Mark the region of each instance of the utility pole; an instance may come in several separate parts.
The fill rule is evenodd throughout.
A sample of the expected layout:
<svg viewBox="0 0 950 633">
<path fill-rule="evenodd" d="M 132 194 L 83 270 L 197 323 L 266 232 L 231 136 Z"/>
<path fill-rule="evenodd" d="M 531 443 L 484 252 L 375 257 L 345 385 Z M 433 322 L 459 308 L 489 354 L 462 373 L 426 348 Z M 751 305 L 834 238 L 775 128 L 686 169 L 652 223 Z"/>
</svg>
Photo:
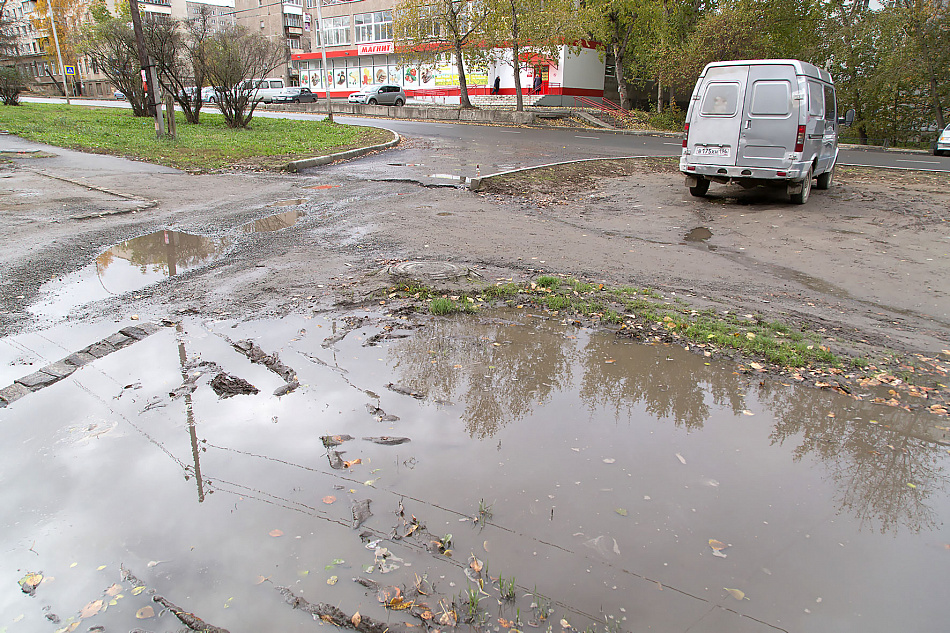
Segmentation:
<svg viewBox="0 0 950 633">
<path fill-rule="evenodd" d="M 322 13 L 321 8 L 322 0 L 315 0 L 316 4 L 318 24 L 317 25 L 317 33 L 319 38 L 322 58 L 322 66 L 323 80 L 327 81 L 326 92 L 327 110 L 328 114 L 327 119 L 330 123 L 333 123 L 332 103 L 330 96 L 330 89 L 333 83 L 332 72 L 328 74 L 329 70 L 327 64 L 326 49 L 322 29 Z"/>
<path fill-rule="evenodd" d="M 60 48 L 58 40 L 57 31 L 52 9 L 52 3 L 48 2 L 49 17 L 51 22 L 53 37 L 56 48 L 59 67 L 59 71 L 62 75 L 64 95 L 68 106 L 70 103 L 67 82 Z"/>
<path fill-rule="evenodd" d="M 140 65 L 141 65 L 143 82 L 146 86 L 146 103 L 150 114 L 154 115 L 156 134 L 159 139 L 164 135 L 164 125 L 161 101 L 158 96 L 157 83 L 153 64 L 150 63 L 145 46 L 140 14 L 137 0 L 130 0 L 130 9 Z"/>
</svg>

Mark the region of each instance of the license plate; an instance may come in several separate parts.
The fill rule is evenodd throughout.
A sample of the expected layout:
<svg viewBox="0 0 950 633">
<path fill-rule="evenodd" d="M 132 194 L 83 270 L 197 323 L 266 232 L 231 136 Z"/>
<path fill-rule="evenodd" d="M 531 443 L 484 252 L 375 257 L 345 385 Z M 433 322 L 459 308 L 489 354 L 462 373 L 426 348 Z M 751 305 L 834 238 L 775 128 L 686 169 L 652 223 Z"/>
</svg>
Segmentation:
<svg viewBox="0 0 950 633">
<path fill-rule="evenodd" d="M 730 147 L 696 147 L 694 150 L 694 155 L 701 156 L 705 156 L 730 157 Z"/>
</svg>

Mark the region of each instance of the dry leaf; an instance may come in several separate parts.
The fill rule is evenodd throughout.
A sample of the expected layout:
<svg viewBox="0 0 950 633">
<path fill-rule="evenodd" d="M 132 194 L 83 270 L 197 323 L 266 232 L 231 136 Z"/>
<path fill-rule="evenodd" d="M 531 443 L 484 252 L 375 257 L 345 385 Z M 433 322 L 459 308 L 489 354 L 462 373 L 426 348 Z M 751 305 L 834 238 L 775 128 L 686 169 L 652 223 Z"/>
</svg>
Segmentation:
<svg viewBox="0 0 950 633">
<path fill-rule="evenodd" d="M 745 415 L 749 416 L 753 416 L 755 414 L 751 411 L 749 410 L 744 410 L 741 412 Z"/>
<path fill-rule="evenodd" d="M 279 537 L 283 536 L 284 533 L 280 530 L 278 529 L 274 529 L 267 534 L 272 537 Z"/>
<path fill-rule="evenodd" d="M 327 584 L 331 586 L 335 585 L 338 581 L 338 577 L 334 575 L 327 579 Z"/>
<path fill-rule="evenodd" d="M 351 624 L 352 623 L 354 627 L 358 627 L 361 621 L 361 616 L 359 612 L 358 611 L 352 616 L 351 620 Z"/>
<path fill-rule="evenodd" d="M 615 463 L 616 460 L 613 458 L 607 458 L 603 459 L 603 462 L 607 464 L 611 464 Z"/>
<path fill-rule="evenodd" d="M 728 592 L 731 596 L 737 600 L 741 601 L 741 600 L 745 599 L 745 593 L 739 589 L 725 588 L 723 589 Z"/>
<path fill-rule="evenodd" d="M 146 619 L 150 618 L 154 616 L 154 610 L 152 606 L 147 606 L 138 610 L 134 616 L 138 619 Z"/>
<path fill-rule="evenodd" d="M 103 604 L 103 600 L 99 599 L 89 603 L 82 608 L 79 615 L 81 619 L 89 618 L 95 616 L 102 608 Z"/>
<path fill-rule="evenodd" d="M 361 457 L 356 459 L 351 461 L 344 461 L 344 468 L 351 468 L 351 467 L 362 463 Z"/>
<path fill-rule="evenodd" d="M 685 459 L 680 453 L 676 453 L 675 455 L 681 463 L 685 465 L 686 464 L 686 460 Z"/>
<path fill-rule="evenodd" d="M 328 505 L 334 503 L 337 499 L 336 497 L 332 495 L 327 495 L 329 496 L 326 496 L 322 499 L 323 503 L 328 504 Z"/>
<path fill-rule="evenodd" d="M 573 628 L 571 626 L 566 619 L 561 619 L 560 622 L 561 627 L 565 629 L 569 629 Z"/>
<path fill-rule="evenodd" d="M 105 590 L 105 594 L 111 596 L 115 596 L 121 592 L 121 586 L 117 583 L 115 583 Z"/>
<path fill-rule="evenodd" d="M 710 547 L 714 550 L 721 550 L 726 548 L 729 546 L 724 543 L 715 539 L 709 539 L 708 543 Z"/>
<path fill-rule="evenodd" d="M 475 572 L 480 572 L 483 567 L 483 563 L 475 557 L 474 553 L 472 553 L 471 558 L 469 565 Z"/>
<path fill-rule="evenodd" d="M 133 596 L 137 596 L 143 592 L 146 588 L 146 586 L 142 585 L 141 586 L 137 586 L 132 589 L 131 592 Z"/>
<path fill-rule="evenodd" d="M 257 578 L 257 582 L 254 583 L 255 585 L 259 585 L 264 583 L 270 580 L 270 576 L 258 576 Z"/>
</svg>

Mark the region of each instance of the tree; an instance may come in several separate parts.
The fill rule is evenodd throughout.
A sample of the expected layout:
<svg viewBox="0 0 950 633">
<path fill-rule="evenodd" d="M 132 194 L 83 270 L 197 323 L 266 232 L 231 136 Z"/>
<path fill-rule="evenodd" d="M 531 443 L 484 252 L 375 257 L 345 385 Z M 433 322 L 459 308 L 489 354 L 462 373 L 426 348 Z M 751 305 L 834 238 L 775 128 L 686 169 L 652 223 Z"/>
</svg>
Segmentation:
<svg viewBox="0 0 950 633">
<path fill-rule="evenodd" d="M 241 25 L 231 25 L 211 35 L 204 50 L 207 76 L 217 90 L 219 107 L 228 126 L 234 128 L 246 128 L 259 101 L 254 98 L 255 91 L 254 80 L 265 77 L 285 60 L 286 48 L 283 43 L 276 43 L 250 31 Z"/>
<path fill-rule="evenodd" d="M 87 6 L 85 0 L 37 0 L 36 7 L 32 14 L 32 24 L 39 38 L 43 40 L 42 46 L 48 63 L 47 68 L 59 68 L 58 52 L 62 57 L 62 64 L 67 65 L 75 65 L 81 53 L 82 32 L 87 12 Z M 51 10 L 57 37 L 53 37 L 50 18 Z M 58 39 L 59 51 L 55 50 L 54 39 Z M 47 69 L 50 78 L 54 79 L 53 74 Z"/>
<path fill-rule="evenodd" d="M 564 0 L 488 0 L 490 12 L 485 24 L 484 39 L 486 48 L 491 51 L 505 50 L 510 53 L 501 56 L 494 54 L 494 61 L 512 65 L 516 95 L 516 111 L 523 111 L 523 95 L 520 76 L 524 55 L 541 56 L 558 59 L 560 51 L 560 46 L 571 33 L 571 23 L 576 23 L 572 4 Z"/>
<path fill-rule="evenodd" d="M 99 21 L 87 25 L 83 33 L 81 50 L 110 81 L 116 88 L 126 95 L 135 116 L 149 116 L 134 33 L 128 19 L 113 17 L 100 14 Z"/>
<path fill-rule="evenodd" d="M 659 6 L 650 0 L 594 0 L 587 4 L 581 19 L 590 31 L 590 38 L 597 42 L 601 51 L 612 53 L 615 59 L 615 63 L 621 107 L 628 110 L 632 108 L 632 82 L 638 74 L 635 62 L 637 57 L 635 52 L 637 48 L 645 43 L 642 34 L 652 32 Z"/>
<path fill-rule="evenodd" d="M 947 41 L 947 35 L 950 30 L 950 3 L 938 0 L 895 0 L 886 10 L 894 16 L 906 50 L 909 64 L 906 69 L 915 88 L 919 91 L 920 99 L 927 104 L 938 129 L 943 129 L 946 124 L 944 104 L 950 105 L 950 46 Z"/>
<path fill-rule="evenodd" d="M 19 105 L 19 95 L 24 90 L 26 83 L 26 78 L 20 70 L 15 66 L 0 66 L 0 99 L 4 105 Z"/>
<path fill-rule="evenodd" d="M 213 33 L 210 9 L 207 5 L 202 5 L 199 13 L 194 19 L 185 22 L 174 20 L 147 23 L 145 30 L 146 49 L 156 64 L 159 82 L 165 91 L 173 95 L 189 123 L 198 124 L 202 105 L 201 90 L 206 84 L 207 76 L 206 53 Z"/>
<path fill-rule="evenodd" d="M 490 12 L 487 3 L 481 0 L 403 0 L 393 11 L 394 21 L 393 25 L 394 37 L 399 54 L 403 59 L 420 63 L 431 63 L 446 52 L 453 55 L 458 71 L 460 91 L 460 105 L 464 108 L 472 108 L 468 93 L 465 68 L 465 57 L 476 58 L 484 55 L 484 27 Z"/>
</svg>

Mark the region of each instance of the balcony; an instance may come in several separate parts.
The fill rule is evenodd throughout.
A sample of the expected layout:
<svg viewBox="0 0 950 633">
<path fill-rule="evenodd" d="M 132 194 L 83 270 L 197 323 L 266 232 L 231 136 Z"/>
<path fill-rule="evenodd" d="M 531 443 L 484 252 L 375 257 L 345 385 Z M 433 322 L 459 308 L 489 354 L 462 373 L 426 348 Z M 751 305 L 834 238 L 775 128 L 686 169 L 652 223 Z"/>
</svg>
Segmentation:
<svg viewBox="0 0 950 633">
<path fill-rule="evenodd" d="M 148 4 L 170 7 L 171 3 L 170 0 L 141 0 L 141 2 Z"/>
</svg>

